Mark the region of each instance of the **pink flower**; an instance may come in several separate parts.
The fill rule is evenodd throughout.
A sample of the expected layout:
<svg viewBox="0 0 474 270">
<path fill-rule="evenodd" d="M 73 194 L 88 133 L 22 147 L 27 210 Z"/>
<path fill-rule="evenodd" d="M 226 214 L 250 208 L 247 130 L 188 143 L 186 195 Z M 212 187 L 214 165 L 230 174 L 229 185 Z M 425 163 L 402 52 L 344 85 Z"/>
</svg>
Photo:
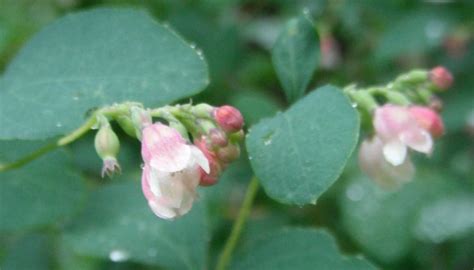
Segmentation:
<svg viewBox="0 0 474 270">
<path fill-rule="evenodd" d="M 145 163 L 142 175 L 142 189 L 145 196 L 152 211 L 159 217 L 166 219 L 172 219 L 184 215 L 191 209 L 193 201 L 197 198 L 196 189 L 199 183 L 200 179 L 201 170 L 208 173 L 210 170 L 208 161 L 202 152 L 196 146 L 187 144 L 178 131 L 160 123 L 155 123 L 144 128 L 142 132 L 142 157 Z"/>
<path fill-rule="evenodd" d="M 413 106 L 409 108 L 411 114 L 416 120 L 420 126 L 426 130 L 435 138 L 440 137 L 444 132 L 444 126 L 443 122 L 441 118 L 437 112 L 427 107 L 419 106 Z"/>
<path fill-rule="evenodd" d="M 243 117 L 238 109 L 228 105 L 224 105 L 224 106 L 219 107 L 214 110 L 214 118 L 219 126 L 225 131 L 228 132 L 236 132 L 242 129 L 244 122 Z"/>
<path fill-rule="evenodd" d="M 384 150 L 383 152 L 384 145 L 383 141 L 379 137 L 375 136 L 373 138 L 364 140 L 360 146 L 359 155 L 359 164 L 361 168 L 370 178 L 383 187 L 388 188 L 396 188 L 401 184 L 410 181 L 414 175 L 415 169 L 408 156 L 406 157 L 401 164 L 395 166 L 385 160 Z"/>
<path fill-rule="evenodd" d="M 373 121 L 373 124 L 376 132 L 376 136 L 380 139 L 383 144 L 382 150 L 384 158 L 390 163 L 395 166 L 403 164 L 407 156 L 407 148 L 426 154 L 431 154 L 433 147 L 433 141 L 429 131 L 424 126 L 420 125 L 416 117 L 411 113 L 409 108 L 405 107 L 387 104 L 376 109 Z"/>
</svg>

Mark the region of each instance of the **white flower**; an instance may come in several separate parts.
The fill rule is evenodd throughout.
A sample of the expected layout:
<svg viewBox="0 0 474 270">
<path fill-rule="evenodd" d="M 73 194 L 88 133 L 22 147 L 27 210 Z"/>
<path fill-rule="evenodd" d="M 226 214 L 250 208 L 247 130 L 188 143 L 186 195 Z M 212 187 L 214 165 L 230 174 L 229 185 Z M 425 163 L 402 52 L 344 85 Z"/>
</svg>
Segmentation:
<svg viewBox="0 0 474 270">
<path fill-rule="evenodd" d="M 199 183 L 201 174 L 201 169 L 209 174 L 209 162 L 201 151 L 196 146 L 187 144 L 178 131 L 160 123 L 155 123 L 144 128 L 142 132 L 142 156 L 145 163 L 142 175 L 142 189 L 145 196 L 151 209 L 158 217 L 166 219 L 172 219 L 186 214 L 191 208 L 194 201 L 197 197 L 196 189 Z"/>
</svg>

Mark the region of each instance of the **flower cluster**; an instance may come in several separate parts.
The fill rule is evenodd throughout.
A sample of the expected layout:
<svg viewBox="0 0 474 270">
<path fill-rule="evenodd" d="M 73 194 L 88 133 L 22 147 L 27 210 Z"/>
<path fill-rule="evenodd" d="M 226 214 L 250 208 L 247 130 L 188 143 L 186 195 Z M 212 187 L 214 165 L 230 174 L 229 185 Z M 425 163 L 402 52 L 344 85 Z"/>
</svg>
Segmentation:
<svg viewBox="0 0 474 270">
<path fill-rule="evenodd" d="M 112 108 L 108 114 L 109 118 L 116 120 L 120 127 L 128 134 L 141 140 L 141 155 L 144 163 L 142 174 L 142 189 L 145 197 L 151 209 L 156 216 L 165 219 L 173 219 L 188 213 L 197 197 L 197 187 L 216 184 L 220 175 L 228 164 L 238 158 L 240 154 L 239 142 L 243 139 L 243 117 L 237 109 L 231 106 L 213 107 L 207 104 L 166 106 L 158 109 L 145 109 L 141 106 L 136 104 L 126 104 L 121 108 Z M 108 121 L 109 119 L 100 113 L 98 117 L 99 130 L 96 136 L 96 151 L 104 161 L 103 174 L 111 175 L 120 169 L 116 157 L 119 147 L 119 142 Z M 159 118 L 153 123 L 153 117 Z"/>
<path fill-rule="evenodd" d="M 415 168 L 410 159 L 410 150 L 428 155 L 432 153 L 434 145 L 434 139 L 439 138 L 444 132 L 443 122 L 437 111 L 441 108 L 441 101 L 435 97 L 432 92 L 436 91 L 445 90 L 451 86 L 453 79 L 449 71 L 442 67 L 437 67 L 428 72 L 417 71 L 402 76 L 386 87 L 362 89 L 348 93 L 366 114 L 370 116 L 373 134 L 361 143 L 359 154 L 359 163 L 362 170 L 377 183 L 386 188 L 397 188 L 403 183 L 411 180 L 415 172 Z M 382 95 L 388 102 L 380 106 L 376 101 L 375 95 Z"/>
</svg>

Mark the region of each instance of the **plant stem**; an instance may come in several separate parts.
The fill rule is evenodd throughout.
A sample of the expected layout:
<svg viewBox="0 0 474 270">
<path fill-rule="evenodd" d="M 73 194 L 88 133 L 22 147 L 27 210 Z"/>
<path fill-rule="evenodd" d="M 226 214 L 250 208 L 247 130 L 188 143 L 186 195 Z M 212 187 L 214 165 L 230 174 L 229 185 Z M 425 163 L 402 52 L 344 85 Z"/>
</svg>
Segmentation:
<svg viewBox="0 0 474 270">
<path fill-rule="evenodd" d="M 96 116 L 94 113 L 83 125 L 69 134 L 61 138 L 57 141 L 57 146 L 63 146 L 68 144 L 76 140 L 90 130 L 96 122 Z"/>
<path fill-rule="evenodd" d="M 226 242 L 223 250 L 219 258 L 217 263 L 216 270 L 226 270 L 229 263 L 233 252 L 235 248 L 241 234 L 243 228 L 251 210 L 253 203 L 259 187 L 258 179 L 254 176 L 251 180 L 247 189 L 243 203 L 239 211 L 237 218 L 234 223 L 232 230 L 229 237 Z"/>
<path fill-rule="evenodd" d="M 12 169 L 18 168 L 30 162 L 46 153 L 50 152 L 52 150 L 56 149 L 58 146 L 56 142 L 54 142 L 46 145 L 36 150 L 28 155 L 21 158 L 13 162 L 5 164 L 0 164 L 0 172 L 6 171 Z"/>
</svg>

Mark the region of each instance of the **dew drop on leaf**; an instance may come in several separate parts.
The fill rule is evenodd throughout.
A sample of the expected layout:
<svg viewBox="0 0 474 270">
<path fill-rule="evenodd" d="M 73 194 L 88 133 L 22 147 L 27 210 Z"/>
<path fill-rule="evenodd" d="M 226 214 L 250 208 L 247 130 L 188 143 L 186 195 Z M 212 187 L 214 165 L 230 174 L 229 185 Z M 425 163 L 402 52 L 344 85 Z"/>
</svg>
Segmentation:
<svg viewBox="0 0 474 270">
<path fill-rule="evenodd" d="M 114 262 L 121 262 L 125 261 L 129 259 L 129 255 L 127 252 L 123 250 L 115 249 L 116 250 L 112 250 L 109 254 L 109 259 Z"/>
</svg>

